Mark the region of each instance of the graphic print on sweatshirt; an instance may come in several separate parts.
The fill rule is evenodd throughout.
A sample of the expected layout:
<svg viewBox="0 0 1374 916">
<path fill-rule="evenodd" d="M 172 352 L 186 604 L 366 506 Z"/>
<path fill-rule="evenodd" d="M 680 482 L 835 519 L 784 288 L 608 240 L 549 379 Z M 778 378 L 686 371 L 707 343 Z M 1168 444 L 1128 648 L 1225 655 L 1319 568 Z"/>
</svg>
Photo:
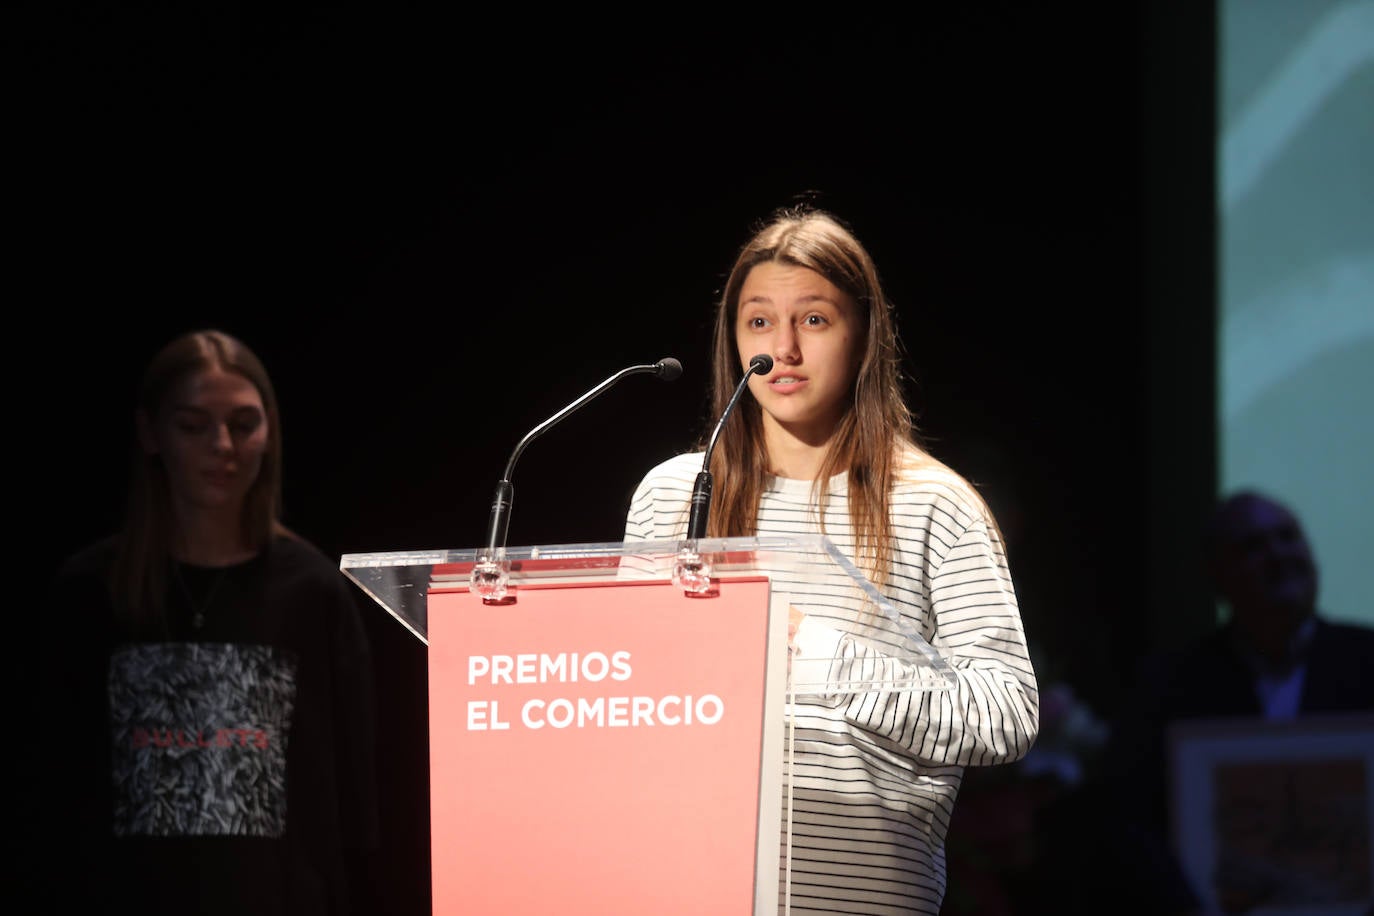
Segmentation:
<svg viewBox="0 0 1374 916">
<path fill-rule="evenodd" d="M 123 836 L 179 836 L 216 835 L 279 837 L 286 827 L 286 744 L 296 697 L 296 660 L 274 647 L 257 645 L 170 643 L 125 646 L 113 653 L 109 671 L 115 835 Z"/>
</svg>

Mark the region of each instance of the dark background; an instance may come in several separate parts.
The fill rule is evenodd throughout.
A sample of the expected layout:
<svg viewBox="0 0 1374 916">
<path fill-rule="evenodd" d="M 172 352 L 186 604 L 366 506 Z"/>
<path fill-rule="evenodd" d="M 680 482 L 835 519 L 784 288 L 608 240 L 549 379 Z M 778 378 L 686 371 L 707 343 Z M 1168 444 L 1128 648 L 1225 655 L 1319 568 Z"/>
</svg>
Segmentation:
<svg viewBox="0 0 1374 916">
<path fill-rule="evenodd" d="M 53 498 L 39 513 L 43 569 L 118 524 L 135 381 L 148 357 L 177 332 L 214 325 L 245 339 L 273 372 L 284 417 L 286 522 L 330 554 L 473 546 L 484 540 L 491 490 L 523 434 L 621 367 L 675 355 L 685 367 L 676 383 L 631 377 L 532 443 L 517 465 L 510 545 L 619 540 L 631 489 L 651 464 L 689 446 L 703 426 L 711 305 L 735 251 L 757 218 L 800 198 L 834 209 L 871 248 L 899 312 L 912 404 L 932 450 L 983 487 L 1010 539 L 1012 564 L 1041 683 L 1067 682 L 1099 712 L 1109 714 L 1144 648 L 1174 642 L 1205 625 L 1208 607 L 1187 550 L 1212 489 L 1211 4 L 920 5 L 897 17 L 858 7 L 712 14 L 694 9 L 434 10 L 376 4 L 40 7 L 19 30 L 14 180 L 21 353 L 42 360 L 39 478 Z M 378 661 L 387 881 L 398 912 L 428 907 L 424 648 L 378 607 L 368 622 Z"/>
</svg>

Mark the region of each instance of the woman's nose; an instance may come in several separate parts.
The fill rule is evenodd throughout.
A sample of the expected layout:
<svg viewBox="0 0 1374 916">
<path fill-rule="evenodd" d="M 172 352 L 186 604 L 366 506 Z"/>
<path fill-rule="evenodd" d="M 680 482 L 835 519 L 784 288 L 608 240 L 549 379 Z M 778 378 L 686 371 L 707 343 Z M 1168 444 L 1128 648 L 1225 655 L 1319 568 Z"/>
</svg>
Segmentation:
<svg viewBox="0 0 1374 916">
<path fill-rule="evenodd" d="M 211 430 L 211 446 L 213 451 L 232 451 L 233 447 L 233 436 L 228 424 L 215 424 Z"/>
<path fill-rule="evenodd" d="M 774 350 L 773 354 L 776 361 L 790 364 L 798 361 L 800 357 L 797 335 L 791 328 L 783 327 L 778 330 L 774 340 Z"/>
</svg>

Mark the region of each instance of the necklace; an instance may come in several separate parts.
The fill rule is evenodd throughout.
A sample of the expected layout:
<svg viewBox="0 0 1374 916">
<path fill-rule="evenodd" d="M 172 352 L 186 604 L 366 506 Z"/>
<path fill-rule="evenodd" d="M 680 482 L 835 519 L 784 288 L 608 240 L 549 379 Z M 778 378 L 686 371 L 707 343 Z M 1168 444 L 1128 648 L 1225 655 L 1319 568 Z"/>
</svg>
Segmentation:
<svg viewBox="0 0 1374 916">
<path fill-rule="evenodd" d="M 204 624 L 206 614 L 227 571 L 227 567 L 216 570 L 214 575 L 204 593 L 203 599 L 198 603 L 183 574 L 181 563 L 174 563 L 173 568 L 175 577 L 186 599 L 191 612 L 191 625 L 193 629 L 199 630 Z"/>
</svg>

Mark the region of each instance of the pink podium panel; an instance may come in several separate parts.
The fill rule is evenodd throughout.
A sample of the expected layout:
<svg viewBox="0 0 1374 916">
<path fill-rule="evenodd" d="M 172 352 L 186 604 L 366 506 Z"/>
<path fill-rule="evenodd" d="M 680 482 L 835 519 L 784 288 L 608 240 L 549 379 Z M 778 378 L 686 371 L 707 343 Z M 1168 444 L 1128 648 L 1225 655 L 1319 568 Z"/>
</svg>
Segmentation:
<svg viewBox="0 0 1374 916">
<path fill-rule="evenodd" d="M 769 581 L 741 577 L 711 600 L 694 599 L 663 580 L 525 586 L 515 604 L 489 606 L 463 588 L 430 590 L 428 601 L 432 888 L 434 914 L 756 914 L 777 912 L 787 614 L 771 610 Z"/>
</svg>

